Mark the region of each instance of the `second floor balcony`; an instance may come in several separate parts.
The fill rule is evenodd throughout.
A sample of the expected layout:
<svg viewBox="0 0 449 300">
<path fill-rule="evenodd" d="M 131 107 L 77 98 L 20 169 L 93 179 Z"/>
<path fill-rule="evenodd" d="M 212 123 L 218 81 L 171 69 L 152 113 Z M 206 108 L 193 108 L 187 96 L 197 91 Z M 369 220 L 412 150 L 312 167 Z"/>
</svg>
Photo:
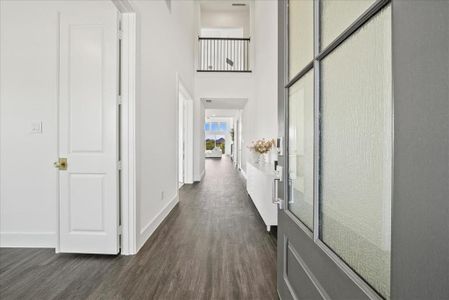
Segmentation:
<svg viewBox="0 0 449 300">
<path fill-rule="evenodd" d="M 250 67 L 250 38 L 223 38 L 199 37 L 198 41 L 199 41 L 198 51 L 199 55 L 198 60 L 198 72 L 251 72 Z"/>
</svg>

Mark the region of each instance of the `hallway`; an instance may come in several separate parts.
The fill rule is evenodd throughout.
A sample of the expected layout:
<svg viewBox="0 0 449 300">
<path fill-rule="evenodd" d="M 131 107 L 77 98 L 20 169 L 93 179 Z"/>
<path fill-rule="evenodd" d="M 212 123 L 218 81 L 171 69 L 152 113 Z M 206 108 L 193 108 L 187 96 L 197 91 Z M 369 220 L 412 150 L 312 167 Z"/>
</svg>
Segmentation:
<svg viewBox="0 0 449 300">
<path fill-rule="evenodd" d="M 101 256 L 70 254 L 55 255 L 53 249 L 0 249 L 0 294 L 3 299 L 138 299 L 277 299 L 276 286 L 276 238 L 266 232 L 264 225 L 246 192 L 244 181 L 228 157 L 206 160 L 206 176 L 202 182 L 194 185 L 184 185 L 180 192 L 180 202 L 161 225 L 136 256 Z"/>
</svg>

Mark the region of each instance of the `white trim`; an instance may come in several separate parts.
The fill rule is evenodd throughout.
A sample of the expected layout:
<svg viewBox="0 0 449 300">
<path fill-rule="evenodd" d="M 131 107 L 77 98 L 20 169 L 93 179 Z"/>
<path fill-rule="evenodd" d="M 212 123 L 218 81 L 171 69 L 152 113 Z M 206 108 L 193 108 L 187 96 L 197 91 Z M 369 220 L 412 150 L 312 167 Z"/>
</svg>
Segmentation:
<svg viewBox="0 0 449 300">
<path fill-rule="evenodd" d="M 185 113 L 184 117 L 185 131 L 184 138 L 185 136 L 185 154 L 187 159 L 184 160 L 185 166 L 184 165 L 185 174 L 184 183 L 189 184 L 193 184 L 194 180 L 194 135 L 193 137 L 194 131 L 194 106 L 193 99 L 189 93 L 189 98 L 185 102 Z"/>
<path fill-rule="evenodd" d="M 135 142 L 136 136 L 136 111 L 135 113 L 136 102 L 136 13 L 122 13 L 121 15 L 123 36 L 122 41 L 122 75 L 121 83 L 122 81 L 121 130 L 121 138 L 122 169 L 121 173 L 122 177 L 121 186 L 121 207 L 122 237 L 121 254 L 126 255 L 132 255 L 137 253 L 137 231 L 136 174 L 136 146 Z"/>
<path fill-rule="evenodd" d="M 154 232 L 165 219 L 179 201 L 179 195 L 176 191 L 176 193 L 170 201 L 164 206 L 160 212 L 141 229 L 140 234 L 138 251 L 141 248 Z"/>
<path fill-rule="evenodd" d="M 60 61 L 61 45 L 60 47 L 61 29 L 61 12 L 57 12 L 58 24 L 57 49 L 58 56 L 57 63 L 57 75 L 56 79 L 57 85 L 56 111 L 56 126 L 57 124 L 56 133 L 56 152 L 58 156 L 60 152 L 60 99 L 60 86 L 61 88 L 60 79 L 60 68 L 61 66 Z M 55 195 L 56 193 L 56 225 L 55 250 L 56 254 L 60 252 L 60 228 L 61 224 L 60 209 L 60 180 L 59 171 L 55 169 L 55 173 L 57 173 L 56 178 Z"/>
<path fill-rule="evenodd" d="M 205 169 L 203 169 L 200 174 L 200 175 L 194 178 L 194 182 L 201 182 L 203 179 L 205 175 Z"/>
<path fill-rule="evenodd" d="M 128 13 L 133 12 L 135 11 L 132 5 L 129 0 L 111 0 L 113 3 L 121 13 Z"/>
<path fill-rule="evenodd" d="M 247 176 L 245 171 L 241 168 L 240 167 L 240 171 L 244 178 L 247 179 Z"/>
<path fill-rule="evenodd" d="M 184 106 L 188 108 L 187 109 L 183 116 L 184 126 L 185 153 L 183 170 L 185 175 L 183 179 L 183 183 L 188 184 L 193 184 L 194 180 L 194 135 L 193 137 L 194 129 L 194 109 L 192 93 L 188 91 L 179 73 L 176 73 L 176 145 L 176 186 L 178 189 L 179 183 L 179 111 L 180 107 L 179 103 L 180 101 L 179 96 L 181 92 L 185 98 Z M 186 118 L 188 115 L 188 119 Z"/>
<path fill-rule="evenodd" d="M 57 240 L 57 232 L 0 232 L 0 247 L 5 248 L 55 248 Z"/>
<path fill-rule="evenodd" d="M 176 109 L 175 108 L 176 132 L 175 136 L 176 142 L 175 160 L 176 164 L 176 191 L 178 191 L 180 187 L 179 185 L 180 181 L 179 182 L 180 177 L 179 172 L 179 109 L 180 103 L 179 105 L 180 99 L 179 101 L 180 85 L 181 85 L 179 75 L 180 74 L 176 73 L 176 83 L 175 81 L 176 87 L 176 101 L 175 105 Z"/>
</svg>

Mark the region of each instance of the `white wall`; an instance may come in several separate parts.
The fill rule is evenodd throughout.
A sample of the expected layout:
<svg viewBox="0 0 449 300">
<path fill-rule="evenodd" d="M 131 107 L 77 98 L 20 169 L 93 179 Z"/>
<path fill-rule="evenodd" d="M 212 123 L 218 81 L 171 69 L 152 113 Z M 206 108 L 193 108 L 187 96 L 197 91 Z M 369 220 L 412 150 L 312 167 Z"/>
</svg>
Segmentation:
<svg viewBox="0 0 449 300">
<path fill-rule="evenodd" d="M 205 151 L 205 133 L 204 128 L 205 110 L 204 105 L 200 99 L 195 96 L 194 103 L 194 165 L 194 181 L 201 181 L 205 173 L 205 158 L 203 154 Z M 195 86 L 195 94 L 196 96 L 197 91 Z"/>
<path fill-rule="evenodd" d="M 227 11 L 221 11 L 201 10 L 201 28 L 243 28 L 243 37 L 249 37 L 250 33 L 249 10 Z"/>
<path fill-rule="evenodd" d="M 176 73 L 178 73 L 186 88 L 193 95 L 194 85 L 194 54 L 196 29 L 194 1 L 171 1 L 170 11 L 165 0 L 158 1 L 131 1 L 137 13 L 137 92 L 137 174 L 138 248 L 142 245 L 177 202 L 177 167 L 176 144 L 177 104 Z"/>
<path fill-rule="evenodd" d="M 277 21 L 277 1 L 273 0 L 268 0 L 264 1 L 255 1 L 254 6 L 254 25 L 255 29 L 252 41 L 254 44 L 254 97 L 257 102 L 254 113 L 255 125 L 254 139 L 267 138 L 276 138 L 278 134 L 277 123 L 277 114 L 278 72 L 277 50 L 278 40 L 277 30 L 278 26 Z"/>
<path fill-rule="evenodd" d="M 58 59 L 58 35 L 59 31 L 58 12 L 77 12 L 81 14 L 86 10 L 97 9 L 115 9 L 110 1 L 0 1 L 0 39 L 0 175 L 0 246 L 41 247 L 56 247 L 57 219 L 57 172 L 53 165 L 58 156 L 57 147 Z M 42 134 L 30 134 L 32 121 L 42 122 L 43 128 Z"/>
</svg>

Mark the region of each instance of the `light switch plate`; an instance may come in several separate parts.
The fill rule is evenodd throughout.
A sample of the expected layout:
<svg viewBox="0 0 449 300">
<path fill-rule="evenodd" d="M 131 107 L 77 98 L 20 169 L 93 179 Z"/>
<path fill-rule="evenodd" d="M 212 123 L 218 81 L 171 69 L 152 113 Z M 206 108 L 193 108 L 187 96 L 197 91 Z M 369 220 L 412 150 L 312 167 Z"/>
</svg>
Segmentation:
<svg viewBox="0 0 449 300">
<path fill-rule="evenodd" d="M 32 121 L 31 124 L 31 133 L 34 134 L 41 134 L 42 132 L 42 121 Z"/>
</svg>

